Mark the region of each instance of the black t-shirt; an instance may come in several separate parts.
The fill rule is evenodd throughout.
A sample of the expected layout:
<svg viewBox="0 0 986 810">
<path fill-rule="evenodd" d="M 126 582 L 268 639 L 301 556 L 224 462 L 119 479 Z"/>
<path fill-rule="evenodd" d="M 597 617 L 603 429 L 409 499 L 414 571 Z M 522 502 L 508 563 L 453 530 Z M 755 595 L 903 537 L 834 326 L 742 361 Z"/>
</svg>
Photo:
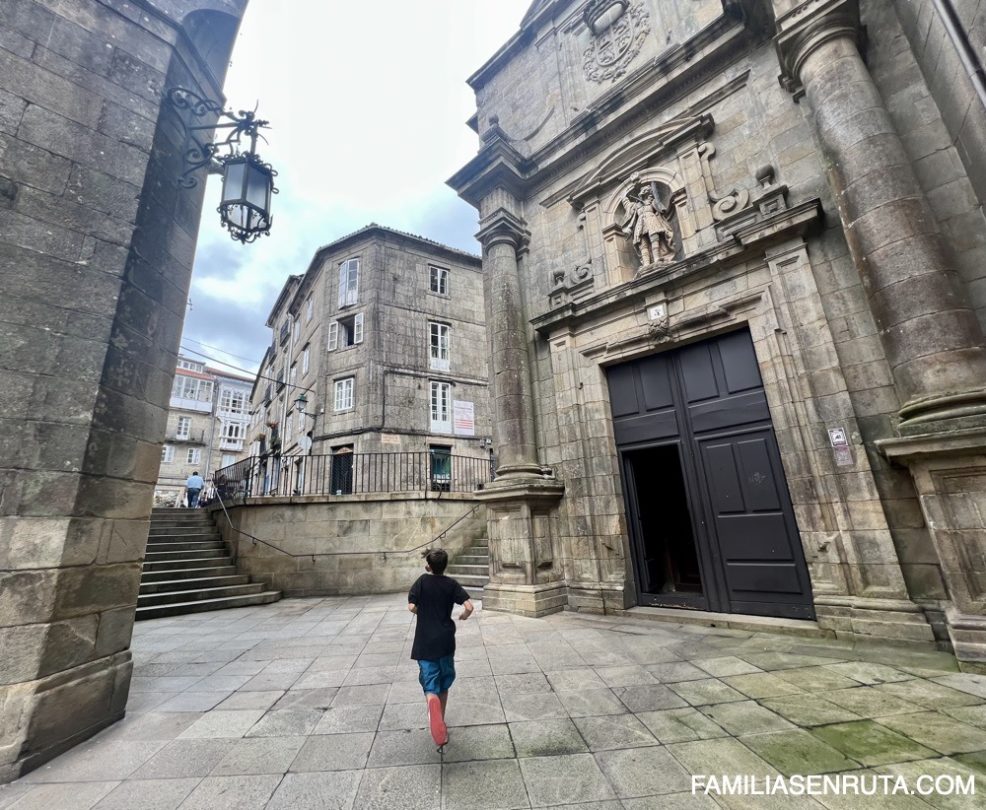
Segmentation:
<svg viewBox="0 0 986 810">
<path fill-rule="evenodd" d="M 451 617 L 453 604 L 462 604 L 470 598 L 468 594 L 456 580 L 446 576 L 425 573 L 412 585 L 408 594 L 408 602 L 417 606 L 417 620 L 411 656 L 415 660 L 438 660 L 455 652 L 455 624 Z"/>
</svg>

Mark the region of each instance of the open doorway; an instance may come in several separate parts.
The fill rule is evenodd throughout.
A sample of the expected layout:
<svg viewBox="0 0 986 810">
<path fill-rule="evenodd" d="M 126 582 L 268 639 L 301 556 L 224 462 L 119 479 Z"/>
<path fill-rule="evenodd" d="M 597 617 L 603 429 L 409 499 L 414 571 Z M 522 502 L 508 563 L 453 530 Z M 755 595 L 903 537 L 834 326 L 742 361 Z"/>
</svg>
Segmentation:
<svg viewBox="0 0 986 810">
<path fill-rule="evenodd" d="M 625 479 L 631 487 L 629 502 L 638 571 L 638 588 L 651 604 L 704 607 L 701 573 L 678 444 L 667 444 L 639 450 L 624 451 Z"/>
</svg>

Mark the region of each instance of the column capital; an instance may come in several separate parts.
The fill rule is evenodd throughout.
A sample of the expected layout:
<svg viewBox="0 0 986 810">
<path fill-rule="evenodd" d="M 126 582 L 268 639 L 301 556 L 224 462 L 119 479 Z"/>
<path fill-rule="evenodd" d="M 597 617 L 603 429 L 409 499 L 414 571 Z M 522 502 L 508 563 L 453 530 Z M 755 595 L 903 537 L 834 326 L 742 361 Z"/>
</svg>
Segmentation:
<svg viewBox="0 0 986 810">
<path fill-rule="evenodd" d="M 523 249 L 529 241 L 530 233 L 526 226 L 526 222 L 501 206 L 483 218 L 480 223 L 480 229 L 476 236 L 486 251 L 495 244 L 506 243 L 511 245 L 517 250 Z"/>
<path fill-rule="evenodd" d="M 860 21 L 859 0 L 805 0 L 778 17 L 775 43 L 781 68 L 780 84 L 798 100 L 804 95 L 800 74 L 805 60 L 821 45 L 834 39 L 845 38 L 852 40 L 859 48 L 863 46 L 865 34 Z"/>
</svg>

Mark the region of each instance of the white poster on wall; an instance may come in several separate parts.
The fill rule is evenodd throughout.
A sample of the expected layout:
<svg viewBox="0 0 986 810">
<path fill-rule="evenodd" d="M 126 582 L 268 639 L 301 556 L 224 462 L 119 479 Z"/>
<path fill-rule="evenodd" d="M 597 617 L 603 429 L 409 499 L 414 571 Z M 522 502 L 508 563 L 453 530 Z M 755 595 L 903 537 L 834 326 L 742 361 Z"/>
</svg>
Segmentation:
<svg viewBox="0 0 986 810">
<path fill-rule="evenodd" d="M 453 400 L 453 426 L 455 435 L 466 436 L 475 436 L 475 424 L 474 403 L 470 401 L 465 401 Z"/>
</svg>

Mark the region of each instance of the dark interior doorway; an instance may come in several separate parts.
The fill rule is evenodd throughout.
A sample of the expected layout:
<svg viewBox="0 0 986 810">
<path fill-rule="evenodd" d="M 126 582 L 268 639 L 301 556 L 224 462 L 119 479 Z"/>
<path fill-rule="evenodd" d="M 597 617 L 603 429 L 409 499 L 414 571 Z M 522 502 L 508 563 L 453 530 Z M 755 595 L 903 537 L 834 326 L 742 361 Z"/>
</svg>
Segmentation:
<svg viewBox="0 0 986 810">
<path fill-rule="evenodd" d="M 632 519 L 640 573 L 640 588 L 649 594 L 678 595 L 668 603 L 680 602 L 698 607 L 703 606 L 701 575 L 678 444 L 669 444 L 628 452 L 623 455 L 627 479 L 631 481 L 635 494 Z"/>
</svg>

